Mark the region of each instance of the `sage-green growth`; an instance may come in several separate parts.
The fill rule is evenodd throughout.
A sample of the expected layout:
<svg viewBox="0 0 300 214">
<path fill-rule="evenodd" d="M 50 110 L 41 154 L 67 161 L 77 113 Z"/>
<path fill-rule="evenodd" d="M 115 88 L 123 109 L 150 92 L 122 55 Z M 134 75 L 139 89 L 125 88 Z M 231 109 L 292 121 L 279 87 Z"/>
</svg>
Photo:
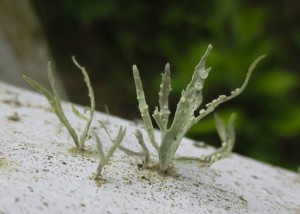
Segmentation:
<svg viewBox="0 0 300 214">
<path fill-rule="evenodd" d="M 121 125 L 120 127 L 116 138 L 114 139 L 112 138 L 107 129 L 103 123 L 101 123 L 101 125 L 104 129 L 113 144 L 107 153 L 107 154 L 104 153 L 102 143 L 100 139 L 96 133 L 94 133 L 94 135 L 96 139 L 96 143 L 97 149 L 99 156 L 100 159 L 94 179 L 96 180 L 100 178 L 101 178 L 102 169 L 112 156 L 115 151 L 119 146 L 122 141 L 123 140 L 126 133 L 126 128 L 123 128 Z"/>
<path fill-rule="evenodd" d="M 230 153 L 233 147 L 235 139 L 233 121 L 234 117 L 232 116 L 227 126 L 224 125 L 220 118 L 216 115 L 216 125 L 218 133 L 222 141 L 222 147 L 214 152 L 213 154 L 196 158 L 184 157 L 176 158 L 175 154 L 182 139 L 191 127 L 200 121 L 204 117 L 213 111 L 219 105 L 239 95 L 245 89 L 253 70 L 258 62 L 265 56 L 261 56 L 253 62 L 249 69 L 245 80 L 242 86 L 234 90 L 229 96 L 221 95 L 216 99 L 206 105 L 206 108 L 201 109 L 197 115 L 197 112 L 202 102 L 202 92 L 205 81 L 209 74 L 211 68 L 206 69 L 205 66 L 206 60 L 213 46 L 209 45 L 204 55 L 199 63 L 196 67 L 191 81 L 188 85 L 185 91 L 183 91 L 175 113 L 174 119 L 170 127 L 168 127 L 168 123 L 170 112 L 168 102 L 168 97 L 171 90 L 170 67 L 169 63 L 166 65 L 164 74 L 162 74 L 162 84 L 160 85 L 159 100 L 159 108 L 157 107 L 152 115 L 161 132 L 160 144 L 157 143 L 154 134 L 154 130 L 145 97 L 142 84 L 137 67 L 133 65 L 133 72 L 136 88 L 137 97 L 142 118 L 144 122 L 144 127 L 146 130 L 151 143 L 158 153 L 159 159 L 159 166 L 161 171 L 165 171 L 174 160 L 186 162 L 196 162 L 208 166 L 225 157 Z M 139 144 L 141 140 L 139 136 L 138 140 Z M 147 153 L 139 153 L 139 156 Z M 134 151 L 130 153 L 134 155 Z"/>
<path fill-rule="evenodd" d="M 90 107 L 85 107 L 84 112 L 89 111 L 89 116 L 88 118 L 82 114 L 73 106 L 72 107 L 73 113 L 80 118 L 86 121 L 86 125 L 82 134 L 79 139 L 78 134 L 77 134 L 65 115 L 62 107 L 61 100 L 56 88 L 54 76 L 52 71 L 50 61 L 48 64 L 48 74 L 53 94 L 46 89 L 46 88 L 36 81 L 30 78 L 25 75 L 23 75 L 24 80 L 28 83 L 37 91 L 46 97 L 54 112 L 62 123 L 67 129 L 73 140 L 75 144 L 77 149 L 82 150 L 84 149 L 84 145 L 87 138 L 89 129 L 94 115 L 95 107 L 95 102 L 94 93 L 87 73 L 84 67 L 80 66 L 78 62 L 75 59 L 75 57 L 71 57 L 74 63 L 81 71 L 84 77 L 84 81 L 85 81 L 88 89 L 91 105 Z"/>
</svg>

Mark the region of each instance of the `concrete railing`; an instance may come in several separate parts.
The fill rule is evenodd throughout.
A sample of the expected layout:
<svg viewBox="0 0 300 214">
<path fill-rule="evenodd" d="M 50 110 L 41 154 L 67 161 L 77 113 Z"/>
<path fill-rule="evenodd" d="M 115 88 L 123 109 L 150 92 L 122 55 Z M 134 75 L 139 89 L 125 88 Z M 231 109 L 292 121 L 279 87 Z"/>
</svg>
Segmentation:
<svg viewBox="0 0 300 214">
<path fill-rule="evenodd" d="M 0 213 L 265 213 L 300 213 L 300 175 L 283 169 L 278 168 L 235 154 L 214 164 L 208 168 L 203 168 L 193 164 L 184 165 L 180 164 L 174 164 L 174 172 L 168 176 L 163 176 L 152 170 L 141 170 L 136 166 L 142 161 L 136 157 L 129 157 L 118 149 L 109 164 L 104 167 L 103 173 L 104 183 L 99 186 L 90 177 L 96 171 L 98 159 L 93 138 L 86 142 L 88 152 L 84 156 L 71 152 L 70 148 L 74 147 L 72 140 L 51 109 L 45 98 L 31 92 L 0 83 Z M 98 121 L 104 121 L 114 136 L 120 124 L 128 129 L 123 144 L 136 151 L 140 149 L 132 133 L 137 127 L 136 123 L 97 112 L 91 128 L 97 133 L 104 143 L 104 150 L 108 149 L 111 143 Z M 212 152 L 215 148 L 202 146 L 188 139 L 184 139 L 178 151 L 179 155 L 197 156 Z M 82 131 L 81 121 L 74 116 L 68 103 L 64 103 L 65 112 L 77 131 Z M 153 159 L 150 164 L 155 164 L 157 160 Z"/>
</svg>

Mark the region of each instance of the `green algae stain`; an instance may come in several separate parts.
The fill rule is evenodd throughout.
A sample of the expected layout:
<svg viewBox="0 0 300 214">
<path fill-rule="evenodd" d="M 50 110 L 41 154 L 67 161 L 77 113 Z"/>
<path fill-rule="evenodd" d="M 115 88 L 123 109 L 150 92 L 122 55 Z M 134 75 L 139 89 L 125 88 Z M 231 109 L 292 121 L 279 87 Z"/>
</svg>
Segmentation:
<svg viewBox="0 0 300 214">
<path fill-rule="evenodd" d="M 4 165 L 5 167 L 5 162 L 4 158 L 0 158 L 0 167 L 1 169 Z"/>
<path fill-rule="evenodd" d="M 0 157 L 0 169 L 10 169 L 10 165 L 4 157 Z"/>
<path fill-rule="evenodd" d="M 86 158 L 97 157 L 98 157 L 98 153 L 94 150 L 90 149 L 79 149 L 75 147 L 73 147 L 69 149 L 68 152 L 73 156 L 81 156 Z"/>
</svg>

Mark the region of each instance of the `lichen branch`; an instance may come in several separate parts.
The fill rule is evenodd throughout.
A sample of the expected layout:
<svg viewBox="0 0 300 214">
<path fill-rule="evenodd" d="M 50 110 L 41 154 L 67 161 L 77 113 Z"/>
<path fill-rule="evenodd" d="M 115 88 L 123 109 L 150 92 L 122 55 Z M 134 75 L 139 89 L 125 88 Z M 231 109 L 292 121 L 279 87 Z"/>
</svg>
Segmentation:
<svg viewBox="0 0 300 214">
<path fill-rule="evenodd" d="M 139 129 L 137 129 L 134 134 L 137 140 L 137 141 L 142 148 L 143 151 L 141 152 L 136 152 L 129 149 L 125 147 L 120 145 L 119 148 L 121 150 L 128 155 L 133 156 L 145 157 L 144 158 L 143 164 L 142 168 L 144 169 L 148 167 L 150 159 L 150 154 L 148 149 L 145 143 L 143 138 L 142 133 Z"/>
<path fill-rule="evenodd" d="M 108 151 L 107 154 L 104 153 L 103 146 L 101 141 L 97 134 L 94 131 L 93 135 L 95 136 L 96 142 L 96 146 L 99 156 L 100 161 L 99 162 L 94 178 L 96 180 L 98 180 L 101 176 L 101 175 L 103 168 L 107 163 L 113 155 L 116 150 L 119 146 L 124 138 L 124 137 L 126 133 L 126 128 L 123 128 L 121 125 L 120 127 L 117 136 L 113 141 L 112 139 L 112 145 Z"/>
<path fill-rule="evenodd" d="M 142 84 L 137 67 L 134 64 L 133 69 L 133 74 L 135 82 L 136 88 L 137 97 L 139 104 L 139 109 L 144 122 L 144 126 L 148 134 L 150 141 L 154 147 L 154 148 L 158 150 L 158 145 L 155 139 L 153 126 L 149 112 L 148 106 L 146 102 Z"/>
<path fill-rule="evenodd" d="M 52 70 L 50 61 L 48 64 L 48 72 L 49 80 L 52 89 L 52 93 L 46 89 L 46 88 L 36 81 L 24 75 L 23 76 L 24 80 L 28 83 L 38 92 L 45 96 L 55 113 L 59 119 L 67 129 L 75 144 L 77 149 L 81 150 L 84 149 L 84 145 L 86 140 L 88 136 L 88 132 L 93 119 L 95 108 L 95 102 L 94 93 L 87 73 L 84 67 L 80 66 L 73 56 L 73 61 L 76 66 L 80 69 L 84 77 L 84 80 L 88 88 L 91 103 L 91 107 L 87 107 L 84 109 L 88 109 L 90 113 L 89 118 L 86 117 L 82 114 L 72 105 L 72 110 L 75 115 L 82 119 L 86 120 L 87 122 L 85 126 L 84 130 L 82 134 L 79 139 L 77 134 L 65 115 L 62 107 L 61 100 L 56 88 L 55 83 L 55 79 Z"/>
<path fill-rule="evenodd" d="M 196 163 L 202 166 L 206 166 L 206 167 L 210 166 L 214 163 L 221 159 L 225 158 L 229 156 L 234 146 L 235 141 L 234 124 L 235 114 L 231 115 L 228 123 L 227 126 L 224 124 L 220 117 L 216 114 L 215 115 L 216 128 L 222 143 L 222 146 L 216 150 L 216 151 L 211 154 L 207 155 L 204 155 L 198 158 L 196 157 L 175 157 L 173 160 L 177 162 L 186 163 Z"/>
</svg>

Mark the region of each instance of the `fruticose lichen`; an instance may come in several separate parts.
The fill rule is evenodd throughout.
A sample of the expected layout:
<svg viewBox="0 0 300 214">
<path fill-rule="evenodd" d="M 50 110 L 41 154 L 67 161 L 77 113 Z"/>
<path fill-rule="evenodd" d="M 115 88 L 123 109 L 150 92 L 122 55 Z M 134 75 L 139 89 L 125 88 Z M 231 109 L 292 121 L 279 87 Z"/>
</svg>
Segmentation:
<svg viewBox="0 0 300 214">
<path fill-rule="evenodd" d="M 198 110 L 202 102 L 202 92 L 205 81 L 209 74 L 211 68 L 205 68 L 205 62 L 213 46 L 209 45 L 204 55 L 199 63 L 196 67 L 191 81 L 183 92 L 179 101 L 172 124 L 168 126 L 169 117 L 170 113 L 168 101 L 169 94 L 171 90 L 170 65 L 166 63 L 165 71 L 162 75 L 162 84 L 160 85 L 159 100 L 159 108 L 157 107 L 152 115 L 161 132 L 160 144 L 157 143 L 154 134 L 154 130 L 150 115 L 148 106 L 146 102 L 142 84 L 137 67 L 133 65 L 133 72 L 136 88 L 137 97 L 139 105 L 139 109 L 144 123 L 144 127 L 147 133 L 152 146 L 157 150 L 159 158 L 159 165 L 160 171 L 166 171 L 173 161 L 190 162 L 196 162 L 202 165 L 209 166 L 215 162 L 229 155 L 233 147 L 235 140 L 234 126 L 233 124 L 234 116 L 231 116 L 227 127 L 218 116 L 215 117 L 217 130 L 223 145 L 210 155 L 198 157 L 175 157 L 175 154 L 182 139 L 192 126 L 199 122 L 202 118 L 214 111 L 215 108 L 222 103 L 232 99 L 242 93 L 245 88 L 256 65 L 265 55 L 258 58 L 250 66 L 245 80 L 241 87 L 236 89 L 229 95 L 221 95 L 207 104 L 205 108 Z M 139 143 L 143 148 L 143 152 L 134 152 L 121 146 L 122 150 L 129 154 L 139 156 L 144 156 L 144 168 L 146 168 L 149 161 L 149 153 L 140 131 L 136 135 Z"/>
<path fill-rule="evenodd" d="M 48 68 L 48 73 L 49 79 L 52 89 L 53 94 L 49 91 L 46 88 L 36 81 L 24 75 L 23 76 L 24 80 L 28 83 L 37 91 L 46 97 L 54 112 L 62 123 L 66 127 L 74 142 L 78 150 L 83 150 L 85 142 L 88 138 L 88 132 L 94 115 L 95 107 L 95 102 L 94 93 L 87 73 L 84 67 L 80 66 L 78 62 L 77 62 L 73 56 L 73 61 L 75 65 L 79 68 L 83 75 L 88 89 L 91 105 L 90 107 L 85 107 L 85 114 L 88 110 L 89 116 L 88 118 L 84 115 L 79 112 L 73 105 L 72 107 L 73 113 L 78 117 L 86 121 L 86 124 L 83 132 L 79 138 L 77 134 L 65 115 L 62 107 L 61 100 L 56 88 L 54 76 L 51 68 L 51 64 L 49 61 Z"/>
<path fill-rule="evenodd" d="M 124 128 L 121 126 L 120 125 L 118 133 L 115 139 L 112 138 L 104 123 L 100 123 L 101 125 L 104 129 L 108 136 L 110 140 L 113 144 L 112 145 L 106 154 L 104 152 L 102 143 L 100 139 L 96 133 L 93 133 L 96 139 L 96 145 L 100 161 L 99 162 L 94 178 L 96 180 L 102 180 L 101 175 L 103 168 L 113 155 L 116 150 L 117 149 L 124 138 L 126 133 L 126 128 Z"/>
</svg>

